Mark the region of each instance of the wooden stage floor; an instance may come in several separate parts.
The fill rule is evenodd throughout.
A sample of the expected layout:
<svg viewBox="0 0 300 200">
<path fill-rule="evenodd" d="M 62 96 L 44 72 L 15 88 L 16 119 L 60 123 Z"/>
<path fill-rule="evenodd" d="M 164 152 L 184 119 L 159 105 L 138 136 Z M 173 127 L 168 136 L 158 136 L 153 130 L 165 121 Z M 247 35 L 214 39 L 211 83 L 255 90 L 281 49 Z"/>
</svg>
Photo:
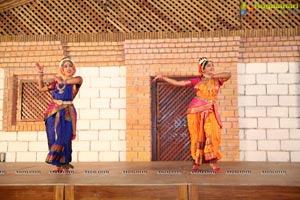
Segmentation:
<svg viewBox="0 0 300 200">
<path fill-rule="evenodd" d="M 109 200 L 141 200 L 165 200 L 178 199 L 182 200 L 227 199 L 233 200 L 238 199 L 284 200 L 289 199 L 293 200 L 300 199 L 300 163 L 249 162 L 219 162 L 219 166 L 223 169 L 220 173 L 213 173 L 210 169 L 208 165 L 204 165 L 202 169 L 196 173 L 191 172 L 191 162 L 180 161 L 168 162 L 156 162 L 109 162 L 87 163 L 72 163 L 75 168 L 68 174 L 60 174 L 50 173 L 53 167 L 45 163 L 0 163 L 0 200 L 35 200 L 60 200 L 64 199 L 69 200 L 98 200 L 102 199 Z"/>
</svg>

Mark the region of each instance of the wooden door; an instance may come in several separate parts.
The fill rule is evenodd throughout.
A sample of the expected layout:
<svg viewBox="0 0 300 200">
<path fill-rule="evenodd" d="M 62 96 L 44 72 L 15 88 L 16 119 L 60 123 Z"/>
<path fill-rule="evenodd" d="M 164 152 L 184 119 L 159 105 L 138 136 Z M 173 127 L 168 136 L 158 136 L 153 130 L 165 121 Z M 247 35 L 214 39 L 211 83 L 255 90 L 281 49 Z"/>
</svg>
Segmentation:
<svg viewBox="0 0 300 200">
<path fill-rule="evenodd" d="M 191 160 L 190 153 L 190 147 L 189 134 L 187 124 L 186 112 L 189 104 L 192 99 L 195 95 L 193 89 L 189 87 L 176 87 L 164 82 L 159 81 L 153 86 L 152 91 L 152 160 L 165 161 L 178 161 Z M 183 79 L 188 79 L 192 77 L 187 77 Z"/>
</svg>

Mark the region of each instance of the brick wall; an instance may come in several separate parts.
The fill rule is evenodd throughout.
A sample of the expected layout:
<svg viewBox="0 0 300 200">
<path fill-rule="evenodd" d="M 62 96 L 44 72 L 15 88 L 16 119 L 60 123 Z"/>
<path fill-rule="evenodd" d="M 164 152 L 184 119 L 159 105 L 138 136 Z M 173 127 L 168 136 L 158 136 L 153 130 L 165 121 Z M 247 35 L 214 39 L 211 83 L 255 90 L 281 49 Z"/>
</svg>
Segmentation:
<svg viewBox="0 0 300 200">
<path fill-rule="evenodd" d="M 241 38 L 240 53 L 239 59 L 239 63 L 253 63 L 286 62 L 299 62 L 300 60 L 299 56 L 300 56 L 299 48 L 300 42 L 300 36 L 296 36 L 292 37 L 267 37 L 245 38 Z"/>
<path fill-rule="evenodd" d="M 47 66 L 47 73 L 56 73 L 58 61 L 62 56 L 69 55 L 76 61 L 78 68 L 77 74 L 83 76 L 84 80 L 81 90 L 74 102 L 79 114 L 78 127 L 78 137 L 73 144 L 73 161 L 151 161 L 151 117 L 150 78 L 160 73 L 169 76 L 186 76 L 197 75 L 197 63 L 200 56 L 210 57 L 215 63 L 217 71 L 231 71 L 233 75 L 231 80 L 225 84 L 219 96 L 219 106 L 223 123 L 221 151 L 225 160 L 262 161 L 300 161 L 299 103 L 299 55 L 300 37 L 282 37 L 254 38 L 227 37 L 223 38 L 198 38 L 147 40 L 128 40 L 124 42 L 88 43 L 35 42 L 21 43 L 0 43 L 0 112 L 1 116 L 0 121 L 0 151 L 7 152 L 7 161 L 44 161 L 47 150 L 46 139 L 43 122 L 29 123 L 16 126 L 9 124 L 12 117 L 10 96 L 13 89 L 9 81 L 12 76 L 17 75 L 32 77 L 36 76 L 35 62 L 40 62 Z"/>
<path fill-rule="evenodd" d="M 4 91 L 4 71 L 1 67 L 0 69 L 0 118 L 1 116 L 0 121 L 0 133 L 3 134 L 2 131 L 3 133 L 2 129 L 3 125 L 2 126 L 3 120 L 2 118 L 3 114 L 3 107 Z M 0 140 L 0 152 L 6 152 L 7 150 L 7 141 L 5 140 Z"/>
<path fill-rule="evenodd" d="M 5 113 L 5 117 L 3 117 L 2 128 L 5 131 L 22 131 L 43 130 L 43 123 L 37 122 L 19 122 L 17 118 L 15 117 L 17 112 L 16 111 L 18 96 L 18 85 L 20 80 L 34 80 L 36 77 L 36 72 L 35 63 L 39 62 L 43 64 L 45 68 L 45 72 L 49 74 L 57 73 L 57 61 L 63 57 L 63 50 L 62 46 L 60 42 L 9 42 L 5 43 L 1 43 L 0 46 L 0 63 L 1 67 L 4 71 L 3 94 L 3 113 Z M 45 78 L 50 78 L 46 74 Z"/>
<path fill-rule="evenodd" d="M 239 159 L 238 117 L 237 98 L 237 64 L 239 52 L 240 37 L 230 37 L 228 38 L 171 39 L 153 40 L 136 40 L 126 41 L 124 46 L 125 50 L 125 64 L 127 68 L 127 102 L 126 107 L 127 113 L 127 160 L 132 161 L 143 160 L 147 161 L 151 160 L 151 120 L 150 77 L 161 73 L 167 76 L 192 76 L 198 74 L 198 61 L 199 57 L 209 57 L 215 64 L 216 71 L 228 71 L 232 72 L 232 77 L 230 81 L 224 85 L 219 96 L 219 109 L 223 120 L 222 141 L 222 150 L 224 160 L 235 160 Z"/>
<path fill-rule="evenodd" d="M 35 80 L 37 73 L 36 74 L 35 62 L 40 62 L 45 68 L 45 73 L 50 74 L 57 73 L 58 62 L 63 56 L 70 55 L 74 59 L 78 67 L 77 75 L 81 75 L 84 80 L 82 87 L 74 102 L 78 112 L 78 137 L 73 144 L 73 161 L 124 161 L 126 158 L 126 113 L 125 109 L 126 95 L 126 80 L 125 82 L 126 69 L 120 65 L 124 59 L 122 43 L 80 43 L 62 44 L 59 42 L 25 42 L 0 43 L 1 56 L 0 69 L 0 111 L 1 115 L 0 124 L 0 151 L 6 152 L 8 162 L 36 161 L 40 162 L 44 161 L 47 151 L 47 141 L 43 122 L 26 122 L 19 124 L 12 123 L 13 115 L 12 105 L 15 103 L 12 97 L 12 92 L 18 87 L 10 81 L 17 76 L 22 76 L 22 78 Z"/>
<path fill-rule="evenodd" d="M 239 99 L 240 127 L 240 140 L 241 160 L 246 161 L 286 161 L 300 162 L 300 123 L 299 119 L 300 115 L 300 63 L 299 54 L 300 37 L 269 37 L 267 38 L 248 38 L 242 40 L 241 51 L 243 52 L 240 61 L 244 62 L 238 64 Z"/>
<path fill-rule="evenodd" d="M 276 63 L 255 63 L 239 64 L 238 68 L 239 76 L 239 94 L 240 128 L 241 134 L 240 139 L 241 160 L 252 161 L 300 161 L 300 124 L 299 120 L 300 114 L 300 109 L 299 105 L 300 99 L 300 75 L 299 71 L 300 67 L 300 62 L 280 62 Z"/>
</svg>

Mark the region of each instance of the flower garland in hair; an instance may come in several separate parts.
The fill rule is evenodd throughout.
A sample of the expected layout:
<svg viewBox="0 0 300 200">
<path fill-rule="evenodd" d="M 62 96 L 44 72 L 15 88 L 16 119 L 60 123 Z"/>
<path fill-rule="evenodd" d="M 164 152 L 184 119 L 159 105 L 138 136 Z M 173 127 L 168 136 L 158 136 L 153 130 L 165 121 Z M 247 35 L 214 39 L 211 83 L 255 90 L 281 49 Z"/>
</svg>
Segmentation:
<svg viewBox="0 0 300 200">
<path fill-rule="evenodd" d="M 208 63 L 209 62 L 207 58 L 203 57 L 199 59 L 199 67 L 198 65 L 199 69 L 199 73 L 202 75 L 206 66 Z"/>
<path fill-rule="evenodd" d="M 64 62 L 68 61 L 72 63 L 74 71 L 72 77 L 76 72 L 76 67 L 73 60 L 69 57 L 66 57 L 62 59 L 59 64 L 59 74 L 63 76 L 64 78 L 63 73 L 63 66 Z"/>
<path fill-rule="evenodd" d="M 73 64 L 74 64 L 73 60 L 71 58 L 67 57 L 64 58 L 60 61 L 59 66 L 62 67 L 62 66 L 65 61 L 69 61 Z"/>
</svg>

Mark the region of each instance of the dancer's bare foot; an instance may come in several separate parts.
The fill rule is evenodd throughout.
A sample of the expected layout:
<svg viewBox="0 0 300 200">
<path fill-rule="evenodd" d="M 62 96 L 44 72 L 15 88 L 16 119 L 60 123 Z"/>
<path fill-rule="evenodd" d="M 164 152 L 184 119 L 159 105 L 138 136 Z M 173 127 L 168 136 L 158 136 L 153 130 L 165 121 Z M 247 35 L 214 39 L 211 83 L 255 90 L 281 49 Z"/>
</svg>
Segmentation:
<svg viewBox="0 0 300 200">
<path fill-rule="evenodd" d="M 54 173 L 62 173 L 63 171 L 62 167 L 58 167 L 55 169 L 51 171 Z"/>
<path fill-rule="evenodd" d="M 199 171 L 200 168 L 199 165 L 195 164 L 193 164 L 192 170 L 193 172 L 198 171 Z"/>
<path fill-rule="evenodd" d="M 221 168 L 214 164 L 210 164 L 210 166 L 214 172 L 220 172 L 221 170 Z"/>
<path fill-rule="evenodd" d="M 199 164 L 194 161 L 196 160 L 193 160 L 193 163 L 192 172 L 196 172 L 199 171 L 200 167 L 200 165 Z"/>
<path fill-rule="evenodd" d="M 68 174 L 70 174 L 70 169 L 73 169 L 74 167 L 74 166 L 70 164 L 66 164 L 62 166 L 62 169 L 63 173 Z"/>
</svg>

